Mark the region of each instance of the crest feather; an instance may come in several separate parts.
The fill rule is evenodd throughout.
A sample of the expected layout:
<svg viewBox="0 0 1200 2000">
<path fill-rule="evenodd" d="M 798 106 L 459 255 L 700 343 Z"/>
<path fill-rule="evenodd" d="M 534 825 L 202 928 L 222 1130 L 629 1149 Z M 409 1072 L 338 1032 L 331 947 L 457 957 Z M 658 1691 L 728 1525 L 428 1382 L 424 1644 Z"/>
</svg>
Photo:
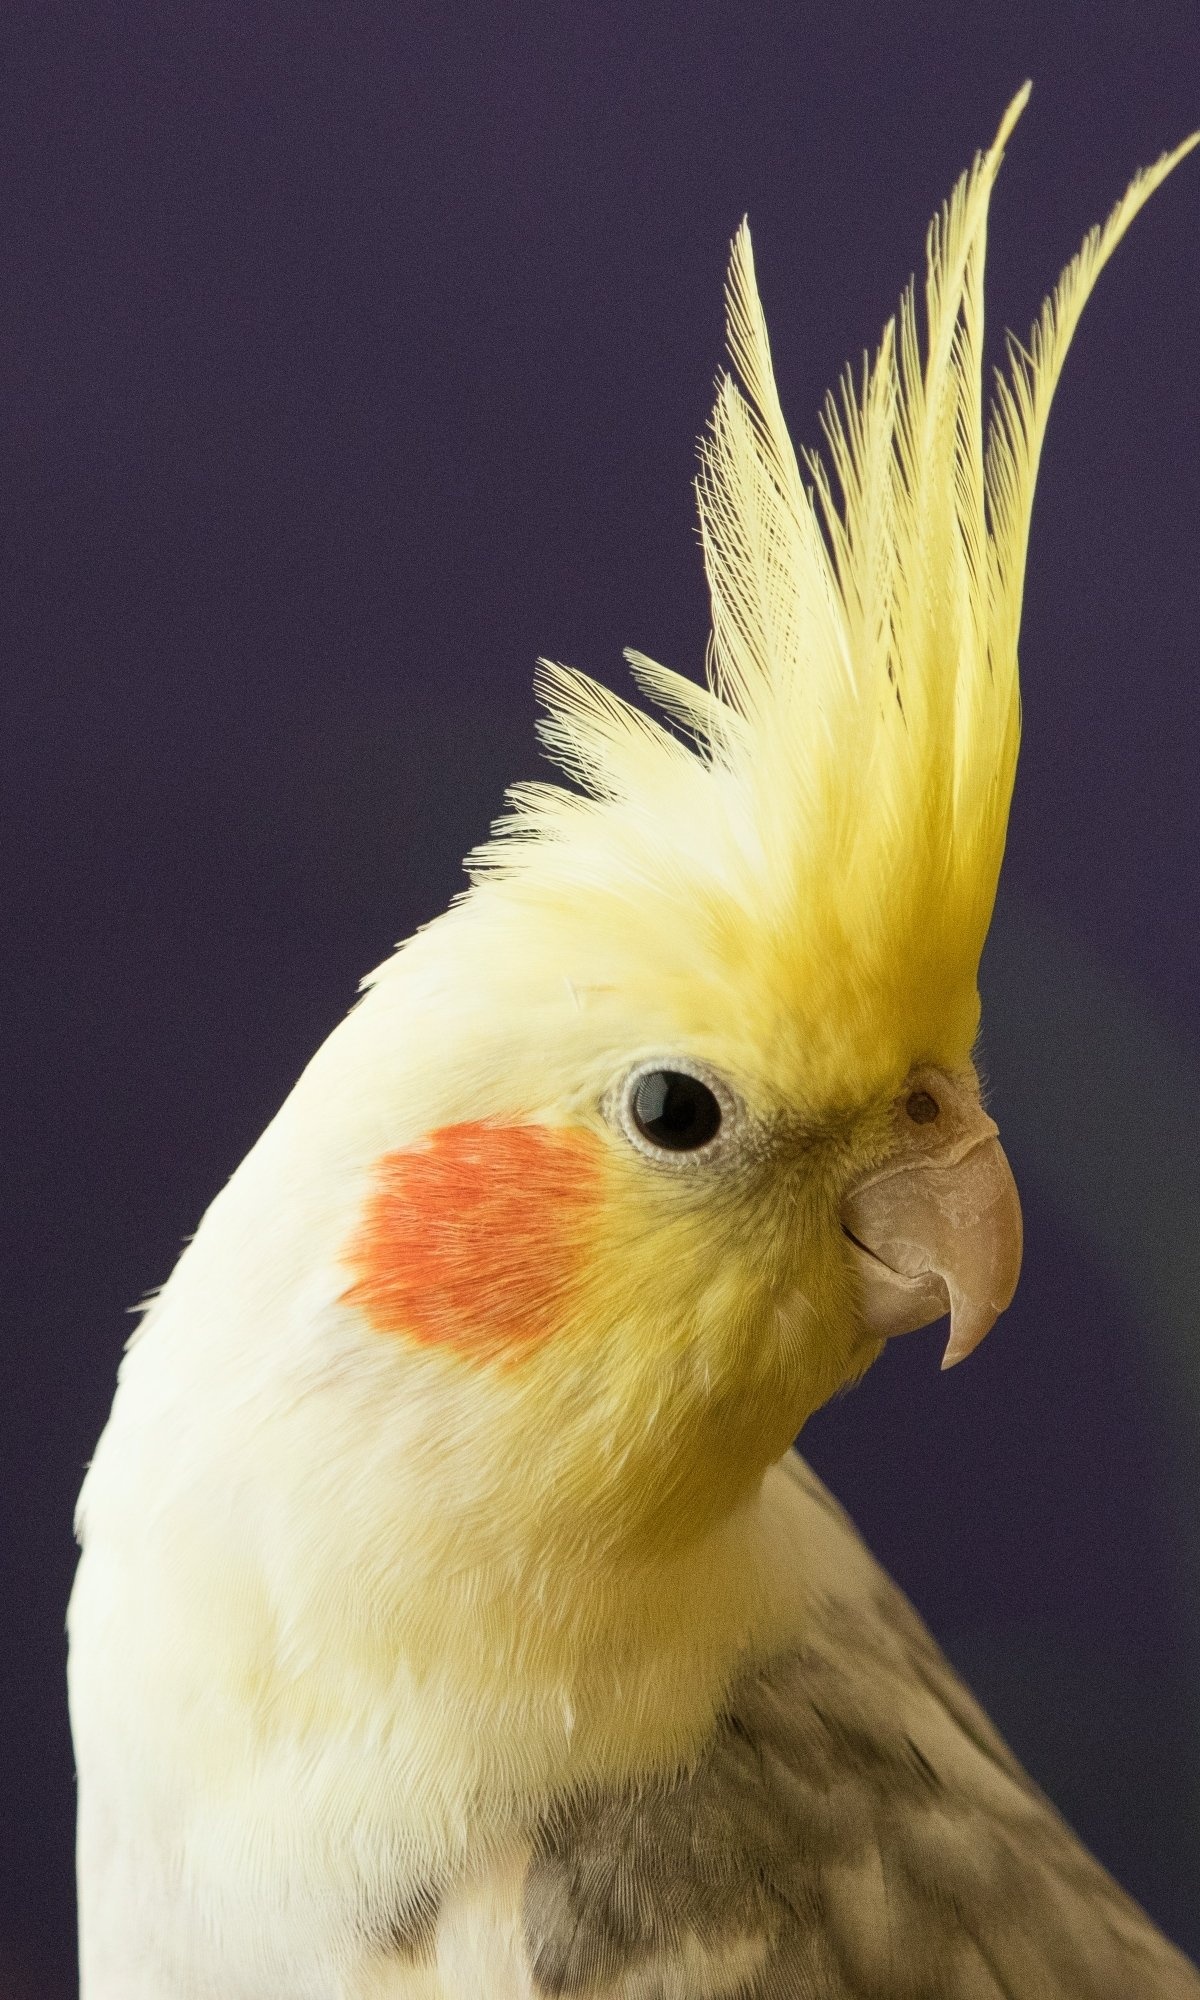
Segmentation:
<svg viewBox="0 0 1200 2000">
<path fill-rule="evenodd" d="M 1025 348 L 1010 335 L 1007 342 L 1011 381 L 997 370 L 987 450 L 987 488 L 992 512 L 995 565 L 991 581 L 993 624 L 1015 652 L 1033 494 L 1053 394 L 1069 347 L 1094 284 L 1133 220 L 1170 173 L 1200 142 L 1197 131 L 1135 177 L 1102 226 L 1093 226 L 1043 306 Z"/>
<path fill-rule="evenodd" d="M 725 294 L 731 371 L 721 376 L 695 482 L 712 617 L 705 688 L 634 652 L 626 655 L 637 683 L 691 743 L 579 674 L 542 662 L 543 742 L 590 798 L 568 805 L 551 787 L 521 788 L 501 839 L 471 858 L 476 874 L 567 879 L 675 893 L 691 878 L 697 907 L 734 896 L 742 929 L 768 939 L 792 992 L 816 959 L 837 957 L 860 1000 L 903 1014 L 922 1054 L 976 1018 L 975 984 L 1002 858 L 1020 734 L 1017 645 L 1033 489 L 1051 401 L 1073 332 L 1100 270 L 1147 199 L 1200 138 L 1197 133 L 1137 176 L 1102 228 L 1092 229 L 1043 308 L 1025 348 L 1011 339 L 985 434 L 983 285 L 989 200 L 1008 137 L 1030 94 L 1027 84 L 928 229 L 922 307 L 911 283 L 857 381 L 849 370 L 821 412 L 824 452 L 796 456 L 780 404 L 746 222 L 734 237 Z"/>
</svg>

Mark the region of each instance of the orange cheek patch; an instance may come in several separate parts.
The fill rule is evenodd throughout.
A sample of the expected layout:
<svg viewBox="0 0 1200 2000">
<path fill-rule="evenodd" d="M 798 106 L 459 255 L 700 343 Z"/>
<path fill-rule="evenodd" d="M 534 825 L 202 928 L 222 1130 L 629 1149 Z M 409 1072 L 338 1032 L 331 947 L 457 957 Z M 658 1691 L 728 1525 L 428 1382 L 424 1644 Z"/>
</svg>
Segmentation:
<svg viewBox="0 0 1200 2000">
<path fill-rule="evenodd" d="M 356 1279 L 343 1298 L 361 1309 L 375 1330 L 480 1355 L 519 1352 L 556 1331 L 585 1260 L 591 1220 L 599 1202 L 601 1147 L 590 1134 L 571 1130 L 469 1123 L 440 1128 L 413 1147 L 387 1154 L 378 1162 L 362 1222 L 345 1255 Z"/>
</svg>

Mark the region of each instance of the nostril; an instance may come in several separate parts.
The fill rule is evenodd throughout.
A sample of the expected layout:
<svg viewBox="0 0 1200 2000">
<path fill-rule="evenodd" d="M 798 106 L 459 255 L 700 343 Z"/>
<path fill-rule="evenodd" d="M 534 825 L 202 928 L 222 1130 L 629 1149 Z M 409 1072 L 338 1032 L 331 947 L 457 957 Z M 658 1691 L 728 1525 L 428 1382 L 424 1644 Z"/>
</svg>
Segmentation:
<svg viewBox="0 0 1200 2000">
<path fill-rule="evenodd" d="M 924 1124 L 932 1122 L 937 1119 L 940 1113 L 940 1106 L 932 1094 L 924 1090 L 917 1090 L 910 1094 L 906 1101 L 905 1109 L 909 1118 L 916 1124 Z"/>
</svg>

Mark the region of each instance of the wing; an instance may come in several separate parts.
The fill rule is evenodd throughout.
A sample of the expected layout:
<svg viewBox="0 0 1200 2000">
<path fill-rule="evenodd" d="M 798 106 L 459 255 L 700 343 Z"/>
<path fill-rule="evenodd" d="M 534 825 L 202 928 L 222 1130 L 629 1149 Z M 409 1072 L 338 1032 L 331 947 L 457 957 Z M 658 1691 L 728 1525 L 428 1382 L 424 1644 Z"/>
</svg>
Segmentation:
<svg viewBox="0 0 1200 2000">
<path fill-rule="evenodd" d="M 801 1460 L 789 1457 L 798 1533 L 842 1538 L 846 1586 L 821 1597 L 803 1647 L 758 1669 L 737 1686 L 697 1768 L 622 1796 L 585 1794 L 560 1803 L 537 1832 L 519 1893 L 524 1959 L 519 1990 L 543 2000 L 707 2000 L 952 2000 L 1200 2000 L 1200 1977 L 1086 1851 L 1011 1755 L 902 1594 L 868 1557 L 852 1524 Z"/>
</svg>

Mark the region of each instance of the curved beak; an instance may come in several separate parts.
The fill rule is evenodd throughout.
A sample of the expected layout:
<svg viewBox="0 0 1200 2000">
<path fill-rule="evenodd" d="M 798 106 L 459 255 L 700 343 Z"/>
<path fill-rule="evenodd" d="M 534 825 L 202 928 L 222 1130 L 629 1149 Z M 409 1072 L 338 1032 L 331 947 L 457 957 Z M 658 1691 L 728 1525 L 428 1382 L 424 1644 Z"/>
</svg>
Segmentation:
<svg viewBox="0 0 1200 2000">
<path fill-rule="evenodd" d="M 949 1368 L 973 1351 L 1014 1296 L 1022 1259 L 1022 1217 L 1016 1187 L 994 1123 L 981 1108 L 975 1083 L 928 1070 L 910 1079 L 898 1103 L 899 1143 L 891 1158 L 851 1189 L 840 1215 L 860 1279 L 862 1304 L 868 1330 L 880 1340 L 922 1327 L 949 1313 L 952 1327 L 941 1365 Z"/>
</svg>

